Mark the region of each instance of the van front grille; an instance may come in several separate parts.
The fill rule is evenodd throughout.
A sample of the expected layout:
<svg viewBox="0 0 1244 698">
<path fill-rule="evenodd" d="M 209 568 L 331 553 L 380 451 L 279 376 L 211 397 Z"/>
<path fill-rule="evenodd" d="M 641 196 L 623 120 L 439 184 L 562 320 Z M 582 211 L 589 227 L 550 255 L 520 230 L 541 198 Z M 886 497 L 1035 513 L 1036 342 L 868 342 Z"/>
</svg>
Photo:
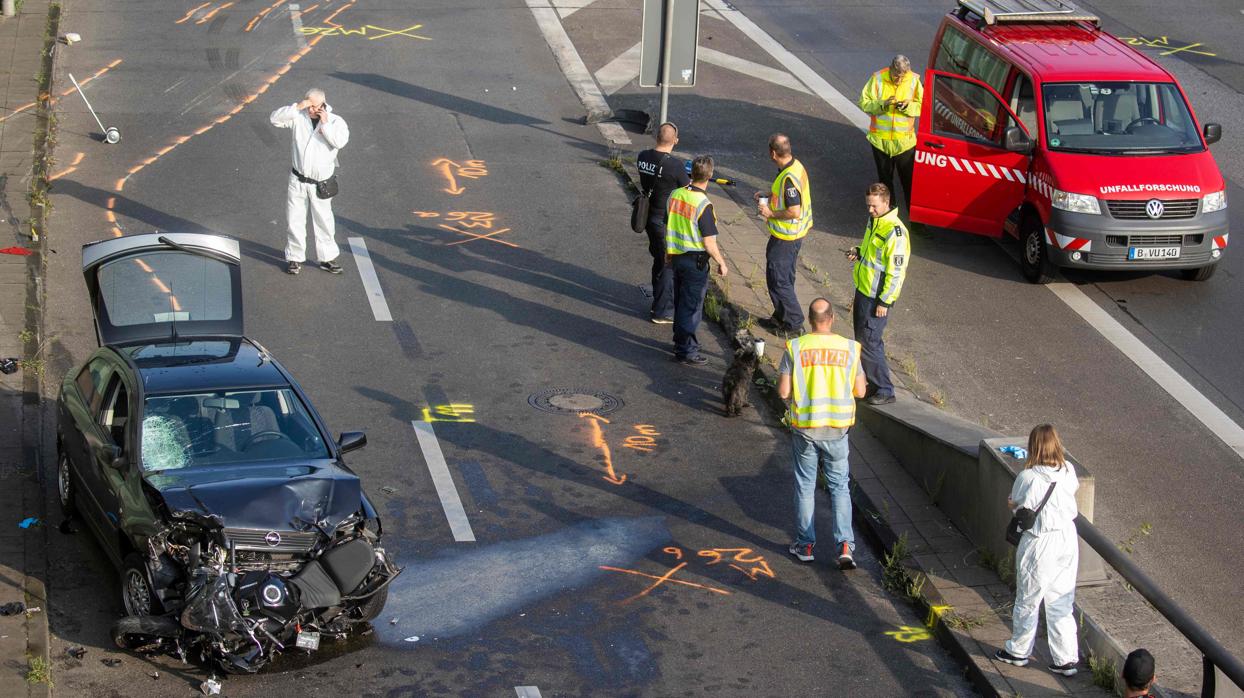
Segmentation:
<svg viewBox="0 0 1244 698">
<path fill-rule="evenodd" d="M 1112 218 L 1126 220 L 1154 220 L 1149 215 L 1147 209 L 1148 200 L 1106 200 Z M 1172 220 L 1187 219 L 1195 217 L 1199 208 L 1199 199 L 1182 199 L 1178 200 L 1160 200 L 1164 208 L 1158 220 Z"/>
</svg>

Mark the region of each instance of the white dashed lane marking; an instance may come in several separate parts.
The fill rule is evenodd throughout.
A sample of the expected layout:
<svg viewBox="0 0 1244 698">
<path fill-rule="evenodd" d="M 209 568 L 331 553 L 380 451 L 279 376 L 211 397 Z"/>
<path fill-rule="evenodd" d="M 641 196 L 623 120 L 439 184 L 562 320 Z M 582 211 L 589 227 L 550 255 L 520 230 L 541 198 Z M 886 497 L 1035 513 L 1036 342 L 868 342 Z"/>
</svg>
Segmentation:
<svg viewBox="0 0 1244 698">
<path fill-rule="evenodd" d="M 413 427 L 454 538 L 458 542 L 472 542 L 476 540 L 452 477 L 431 423 L 424 421 L 411 421 Z"/>
<path fill-rule="evenodd" d="M 357 237 L 350 237 L 348 241 L 351 252 L 355 259 L 356 265 L 375 319 L 384 322 L 392 321 L 390 310 L 380 285 L 379 280 L 364 239 Z"/>
<path fill-rule="evenodd" d="M 537 686 L 517 686 L 515 689 L 518 698 L 541 698 L 541 694 Z"/>
</svg>

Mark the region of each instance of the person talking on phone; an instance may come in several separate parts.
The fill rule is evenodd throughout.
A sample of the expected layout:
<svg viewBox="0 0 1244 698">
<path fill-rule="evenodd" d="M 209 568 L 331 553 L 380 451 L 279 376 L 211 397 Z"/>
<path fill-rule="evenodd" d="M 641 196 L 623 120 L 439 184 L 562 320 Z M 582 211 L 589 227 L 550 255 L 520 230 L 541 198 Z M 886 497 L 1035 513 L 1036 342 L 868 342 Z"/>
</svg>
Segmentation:
<svg viewBox="0 0 1244 698">
<path fill-rule="evenodd" d="M 910 218 L 912 176 L 917 138 L 915 119 L 920 116 L 923 97 L 923 87 L 919 76 L 911 68 L 910 60 L 901 54 L 894 57 L 889 67 L 880 70 L 873 74 L 863 89 L 858 104 L 861 109 L 871 117 L 867 139 L 871 145 L 877 172 L 877 180 L 894 191 L 894 175 L 896 171 L 901 182 L 908 214 Z"/>
<path fill-rule="evenodd" d="M 287 193 L 288 236 L 284 252 L 289 275 L 297 275 L 306 259 L 306 239 L 307 213 L 310 209 L 318 266 L 329 273 L 340 274 L 343 268 L 334 261 L 340 254 L 335 239 L 335 222 L 331 206 L 331 198 L 336 192 L 335 172 L 337 165 L 337 153 L 349 140 L 349 129 L 344 119 L 334 113 L 325 100 L 324 90 L 312 87 L 301 101 L 278 109 L 271 113 L 270 121 L 274 127 L 292 129 L 292 169 L 288 178 Z"/>
</svg>

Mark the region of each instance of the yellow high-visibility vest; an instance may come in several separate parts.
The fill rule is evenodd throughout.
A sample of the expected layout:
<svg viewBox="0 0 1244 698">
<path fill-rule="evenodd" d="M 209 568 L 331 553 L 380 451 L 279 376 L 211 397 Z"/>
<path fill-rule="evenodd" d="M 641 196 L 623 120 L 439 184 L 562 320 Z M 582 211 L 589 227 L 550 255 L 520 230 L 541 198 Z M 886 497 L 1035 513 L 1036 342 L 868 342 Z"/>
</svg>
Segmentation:
<svg viewBox="0 0 1244 698">
<path fill-rule="evenodd" d="M 856 289 L 865 296 L 876 299 L 889 306 L 897 301 L 903 285 L 910 258 L 910 239 L 896 208 L 875 219 L 871 219 L 859 249 L 859 259 L 855 262 L 853 274 Z"/>
<path fill-rule="evenodd" d="M 873 74 L 861 93 L 859 107 L 871 116 L 867 139 L 873 146 L 891 156 L 907 151 L 916 145 L 915 118 L 920 115 L 923 98 L 923 87 L 917 74 L 909 70 L 900 83 L 896 85 L 891 81 L 889 67 Z M 889 98 L 909 103 L 905 112 L 893 107 L 885 107 L 885 101 Z"/>
<path fill-rule="evenodd" d="M 847 428 L 855 423 L 856 402 L 853 393 L 855 378 L 859 365 L 860 343 L 835 334 L 822 334 L 812 333 L 787 341 L 787 350 L 791 365 L 792 401 L 789 411 L 789 421 L 792 426 L 803 429 L 823 427 Z"/>
<path fill-rule="evenodd" d="M 768 228 L 771 235 L 784 240 L 796 240 L 805 236 L 810 230 L 813 224 L 812 211 L 812 203 L 807 171 L 797 159 L 792 159 L 791 163 L 778 174 L 771 187 L 770 209 L 776 213 L 787 208 L 783 183 L 789 176 L 799 191 L 801 202 L 801 214 L 799 218 L 786 220 L 768 219 Z"/>
<path fill-rule="evenodd" d="M 707 195 L 688 186 L 674 190 L 668 201 L 666 248 L 667 253 L 673 255 L 691 252 L 702 252 L 706 250 L 698 225 L 698 220 L 710 203 Z"/>
</svg>

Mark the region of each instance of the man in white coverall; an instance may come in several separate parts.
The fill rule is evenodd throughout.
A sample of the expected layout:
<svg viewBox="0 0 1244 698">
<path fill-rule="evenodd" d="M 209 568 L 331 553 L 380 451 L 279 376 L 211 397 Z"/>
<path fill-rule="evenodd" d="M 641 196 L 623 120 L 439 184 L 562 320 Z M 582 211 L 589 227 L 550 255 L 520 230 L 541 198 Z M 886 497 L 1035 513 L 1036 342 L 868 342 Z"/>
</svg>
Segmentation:
<svg viewBox="0 0 1244 698">
<path fill-rule="evenodd" d="M 341 273 L 342 267 L 334 262 L 340 252 L 335 240 L 335 225 L 330 198 L 318 198 L 316 185 L 333 177 L 337 165 L 336 152 L 349 141 L 349 131 L 345 120 L 331 111 L 322 89 L 312 88 L 300 102 L 277 109 L 269 117 L 274 126 L 292 129 L 292 171 L 288 178 L 287 199 L 288 236 L 285 248 L 286 272 L 297 275 L 306 259 L 306 222 L 308 205 L 310 208 L 319 268 L 334 274 Z"/>
</svg>

